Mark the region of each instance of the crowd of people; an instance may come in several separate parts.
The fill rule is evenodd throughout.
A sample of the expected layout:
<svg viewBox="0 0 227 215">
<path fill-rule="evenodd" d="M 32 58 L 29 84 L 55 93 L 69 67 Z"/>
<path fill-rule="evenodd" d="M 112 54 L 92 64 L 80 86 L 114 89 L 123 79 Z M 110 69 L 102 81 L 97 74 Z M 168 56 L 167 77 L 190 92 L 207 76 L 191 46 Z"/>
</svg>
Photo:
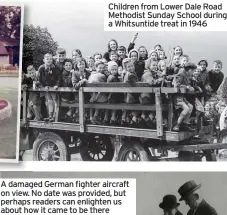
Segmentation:
<svg viewBox="0 0 227 215">
<path fill-rule="evenodd" d="M 66 49 L 58 49 L 56 57 L 49 53 L 44 54 L 44 64 L 39 67 L 37 72 L 33 65 L 28 66 L 27 71 L 23 72 L 22 83 L 22 87 L 41 87 L 45 88 L 46 92 L 33 92 L 29 93 L 28 106 L 28 119 L 40 120 L 42 118 L 47 121 L 53 122 L 55 119 L 55 114 L 58 107 L 58 94 L 53 91 L 47 91 L 51 87 L 57 90 L 60 87 L 69 87 L 78 89 L 87 83 L 120 82 L 128 83 L 132 85 L 137 82 L 142 82 L 146 83 L 151 87 L 171 87 L 184 88 L 189 92 L 197 92 L 196 96 L 176 94 L 174 97 L 174 108 L 179 111 L 179 115 L 172 129 L 174 131 L 186 130 L 193 131 L 191 124 L 191 113 L 195 114 L 199 116 L 203 115 L 207 122 L 213 120 L 217 125 L 218 121 L 218 116 L 226 105 L 225 99 L 213 100 L 224 79 L 224 75 L 222 71 L 223 66 L 221 60 L 214 60 L 212 69 L 208 72 L 208 61 L 203 59 L 195 63 L 191 62 L 189 56 L 184 53 L 182 47 L 178 46 L 174 48 L 167 54 L 160 44 L 154 46 L 154 49 L 148 52 L 145 46 L 140 46 L 135 50 L 135 44 L 138 34 L 135 34 L 132 39 L 128 47 L 118 45 L 117 41 L 113 39 L 108 42 L 108 51 L 103 54 L 97 52 L 92 55 L 85 58 L 79 49 L 73 49 L 71 58 L 66 58 Z M 94 111 L 86 112 L 86 120 L 94 124 L 129 126 L 135 127 L 154 128 L 156 124 L 155 112 L 151 111 L 103 110 L 95 109 Z M 153 93 L 127 93 L 123 94 L 115 93 L 100 93 L 94 92 L 85 96 L 85 102 L 96 103 L 125 103 L 132 104 L 139 103 L 143 105 L 155 104 L 155 98 Z M 63 120 L 69 122 L 79 122 L 79 108 L 71 107 L 65 111 Z M 79 101 L 78 93 L 65 92 L 60 94 L 61 100 L 69 104 L 74 103 Z M 41 110 L 45 109 L 48 114 L 45 117 Z M 168 99 L 168 95 L 165 95 L 165 99 Z M 43 104 L 47 108 L 41 108 Z"/>
</svg>

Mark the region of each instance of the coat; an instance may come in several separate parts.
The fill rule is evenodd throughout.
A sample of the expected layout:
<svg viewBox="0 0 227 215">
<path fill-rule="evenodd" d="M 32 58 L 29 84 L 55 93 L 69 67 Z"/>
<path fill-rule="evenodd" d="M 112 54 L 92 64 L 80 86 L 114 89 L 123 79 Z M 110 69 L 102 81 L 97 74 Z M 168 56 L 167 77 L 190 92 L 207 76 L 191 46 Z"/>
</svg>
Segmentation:
<svg viewBox="0 0 227 215">
<path fill-rule="evenodd" d="M 197 209 L 195 213 L 194 212 L 192 209 L 189 210 L 187 214 L 188 215 L 217 215 L 217 213 L 215 209 L 211 206 L 204 200 L 202 200 L 202 201 Z"/>
</svg>

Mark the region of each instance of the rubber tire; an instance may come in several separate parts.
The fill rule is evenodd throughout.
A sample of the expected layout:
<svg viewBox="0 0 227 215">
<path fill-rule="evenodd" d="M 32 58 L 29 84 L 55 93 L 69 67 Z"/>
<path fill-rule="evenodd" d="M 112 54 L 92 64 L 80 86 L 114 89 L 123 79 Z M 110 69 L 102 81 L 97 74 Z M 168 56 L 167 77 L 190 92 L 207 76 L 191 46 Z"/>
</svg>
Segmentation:
<svg viewBox="0 0 227 215">
<path fill-rule="evenodd" d="M 209 152 L 211 153 L 206 153 L 205 158 L 206 156 L 206 161 L 211 162 L 209 161 L 213 162 L 211 161 L 217 161 L 217 160 L 216 156 L 214 152 Z"/>
<path fill-rule="evenodd" d="M 58 135 L 52 132 L 47 132 L 40 134 L 36 140 L 34 141 L 33 148 L 33 161 L 39 161 L 38 156 L 38 150 L 40 146 L 41 143 L 45 140 L 50 140 L 56 144 L 60 152 L 60 159 L 57 161 L 68 161 L 71 156 L 69 156 L 67 148 L 62 138 Z"/>
<path fill-rule="evenodd" d="M 151 154 L 148 148 L 145 148 L 139 141 L 133 140 L 129 140 L 125 142 L 120 149 L 118 156 L 118 161 L 125 161 L 125 155 L 132 149 L 137 151 L 139 155 L 140 159 L 140 161 L 151 161 Z"/>
<path fill-rule="evenodd" d="M 178 154 L 179 161 L 193 161 L 191 162 L 196 161 L 202 161 L 202 160 L 199 155 L 197 155 L 194 153 L 190 151 L 179 151 L 179 156 Z"/>
<path fill-rule="evenodd" d="M 95 162 L 104 161 L 112 161 L 114 156 L 114 151 L 115 153 L 114 147 L 109 136 L 105 135 L 98 135 L 100 134 L 94 135 L 93 134 L 88 136 L 87 136 L 85 140 L 82 140 L 81 146 L 80 149 L 80 154 L 83 161 L 97 161 Z M 106 149 L 107 149 L 106 153 L 103 157 L 102 159 L 96 160 L 91 157 L 88 152 L 89 145 L 92 144 L 93 144 L 92 141 L 95 136 L 98 136 L 103 139 L 103 143 L 106 145 Z"/>
</svg>

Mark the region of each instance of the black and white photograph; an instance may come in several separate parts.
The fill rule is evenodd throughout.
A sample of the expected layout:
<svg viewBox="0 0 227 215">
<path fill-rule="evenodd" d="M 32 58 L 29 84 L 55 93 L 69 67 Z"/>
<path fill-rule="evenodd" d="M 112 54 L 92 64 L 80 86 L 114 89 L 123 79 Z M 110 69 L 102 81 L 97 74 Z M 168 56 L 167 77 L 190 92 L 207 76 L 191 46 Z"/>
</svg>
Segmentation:
<svg viewBox="0 0 227 215">
<path fill-rule="evenodd" d="M 26 172 L 20 171 L 22 172 L 13 171 L 15 172 L 1 172 L 0 179 L 10 179 L 10 181 L 18 179 L 40 179 L 44 180 L 51 179 L 72 179 L 77 180 L 81 178 L 90 180 L 94 179 L 136 179 L 136 215 L 148 215 L 152 214 L 163 215 L 218 215 L 227 214 L 226 204 L 227 192 L 227 185 L 226 187 L 227 176 L 227 172 Z"/>
<path fill-rule="evenodd" d="M 177 161 L 227 161 L 227 72 L 226 67 L 227 45 L 226 41 L 227 32 L 179 32 L 165 31 L 129 32 L 104 31 L 104 1 L 87 1 L 76 0 L 76 7 L 70 7 L 70 1 L 59 1 L 57 5 L 50 1 L 45 1 L 45 7 L 39 2 L 24 1 L 26 8 L 23 45 L 23 62 L 21 86 L 20 145 L 20 160 L 27 161 Z M 176 201 L 170 196 L 170 201 Z"/>
<path fill-rule="evenodd" d="M 18 94 L 20 90 L 19 75 L 19 68 L 21 64 L 20 59 L 20 54 L 22 46 L 21 41 L 23 34 L 22 30 L 23 24 L 23 6 L 19 5 L 8 4 L 0 3 L 0 161 L 3 162 L 12 161 L 16 161 L 18 148 L 17 133 L 17 126 L 18 116 L 20 113 L 18 110 L 18 103 L 21 103 L 18 99 Z"/>
</svg>

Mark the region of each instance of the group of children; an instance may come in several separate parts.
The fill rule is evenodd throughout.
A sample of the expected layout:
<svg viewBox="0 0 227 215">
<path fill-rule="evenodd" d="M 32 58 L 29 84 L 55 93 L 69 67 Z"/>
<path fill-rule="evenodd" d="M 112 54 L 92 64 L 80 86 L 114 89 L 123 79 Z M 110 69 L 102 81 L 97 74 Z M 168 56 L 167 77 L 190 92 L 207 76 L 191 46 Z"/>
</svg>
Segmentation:
<svg viewBox="0 0 227 215">
<path fill-rule="evenodd" d="M 47 91 L 42 93 L 34 92 L 30 92 L 29 97 L 28 118 L 31 118 L 33 113 L 36 120 L 40 120 L 42 115 L 40 109 L 40 97 L 45 96 L 45 102 L 48 116 L 43 119 L 53 122 L 55 119 L 55 114 L 58 108 L 57 98 L 58 94 L 56 92 L 47 90 L 51 87 L 55 89 L 62 87 L 68 87 L 78 89 L 88 83 L 117 82 L 123 82 L 128 83 L 133 86 L 137 82 L 142 82 L 146 83 L 151 87 L 171 87 L 184 88 L 190 92 L 195 91 L 199 93 L 196 99 L 188 94 L 174 96 L 174 105 L 176 110 L 180 110 L 178 118 L 173 128 L 173 131 L 179 131 L 180 129 L 193 130 L 190 125 L 190 117 L 194 108 L 199 113 L 204 113 L 204 104 L 201 100 L 200 94 L 204 97 L 206 102 L 216 93 L 224 78 L 222 71 L 222 62 L 218 60 L 213 61 L 213 70 L 207 71 L 208 63 L 206 60 L 199 61 L 197 65 L 189 61 L 189 56 L 183 53 L 183 49 L 179 46 L 175 47 L 168 56 L 161 45 L 157 45 L 149 53 L 144 45 L 135 50 L 135 40 L 139 34 L 135 34 L 127 49 L 123 46 L 119 46 L 116 40 L 110 40 L 108 44 L 108 50 L 104 55 L 97 53 L 84 59 L 80 50 L 76 49 L 72 51 L 72 59 L 66 58 L 66 52 L 63 48 L 58 50 L 56 60 L 50 53 L 44 54 L 44 64 L 40 66 L 37 72 L 33 66 L 27 67 L 27 74 L 23 74 L 23 86 L 32 87 L 44 87 Z M 95 109 L 94 111 L 86 112 L 87 120 L 94 124 L 106 124 L 126 126 L 154 128 L 155 124 L 155 112 L 149 111 L 142 111 L 111 110 L 111 114 L 108 110 L 103 111 L 99 109 Z M 85 102 L 96 103 L 125 103 L 132 104 L 139 103 L 144 105 L 155 104 L 155 98 L 153 93 L 124 93 L 102 93 L 94 92 L 85 96 Z M 78 122 L 79 118 L 78 108 L 71 107 L 67 109 L 63 119 L 68 122 Z M 60 92 L 61 100 L 67 103 L 74 103 L 79 101 L 78 92 Z"/>
</svg>

